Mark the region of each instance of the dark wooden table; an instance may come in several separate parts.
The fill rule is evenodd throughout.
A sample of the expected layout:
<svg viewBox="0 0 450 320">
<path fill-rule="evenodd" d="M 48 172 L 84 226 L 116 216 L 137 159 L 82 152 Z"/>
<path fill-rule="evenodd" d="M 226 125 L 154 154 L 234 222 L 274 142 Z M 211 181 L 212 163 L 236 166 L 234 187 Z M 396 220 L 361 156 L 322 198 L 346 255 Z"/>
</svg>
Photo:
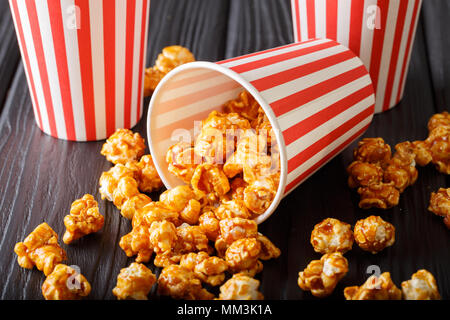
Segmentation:
<svg viewBox="0 0 450 320">
<path fill-rule="evenodd" d="M 40 287 L 45 278 L 41 271 L 19 268 L 13 249 L 16 242 L 21 241 L 43 220 L 50 224 L 61 238 L 64 231 L 63 218 L 68 212 L 72 201 L 86 193 L 91 193 L 98 199 L 101 212 L 105 215 L 105 226 L 101 232 L 86 237 L 71 246 L 62 245 L 68 254 L 68 264 L 78 265 L 93 287 L 89 299 L 114 299 L 112 292 L 119 270 L 132 262 L 118 246 L 119 238 L 131 230 L 130 223 L 122 217 L 112 204 L 101 200 L 98 190 L 98 177 L 111 166 L 99 153 L 103 142 L 77 143 L 57 140 L 42 133 L 35 124 L 30 97 L 18 49 L 7 1 L 3 0 L 0 4 L 0 268 L 0 299 L 42 299 Z M 395 245 L 375 255 L 363 251 L 356 246 L 347 255 L 351 269 L 329 299 L 343 299 L 343 290 L 346 286 L 362 284 L 368 276 L 367 268 L 372 265 L 378 266 L 382 272 L 389 271 L 397 286 L 418 269 L 426 268 L 436 276 L 443 299 L 450 299 L 450 230 L 446 229 L 441 219 L 426 211 L 431 191 L 449 185 L 449 178 L 439 173 L 431 166 L 419 169 L 419 178 L 416 184 L 405 191 L 397 207 L 384 211 L 358 209 L 358 196 L 347 187 L 345 169 L 351 161 L 352 145 L 284 199 L 273 216 L 260 226 L 261 231 L 274 241 L 282 251 L 281 258 L 264 263 L 264 270 L 258 277 L 261 281 L 261 290 L 267 299 L 316 299 L 296 286 L 298 273 L 312 260 L 321 258 L 309 244 L 310 232 L 315 224 L 326 217 L 335 217 L 352 224 L 359 219 L 375 214 L 394 224 L 397 231 Z M 180 44 L 191 49 L 198 60 L 214 61 L 292 42 L 290 1 L 252 0 L 213 1 L 209 0 L 151 0 L 148 65 L 152 64 L 160 50 L 167 45 Z M 421 14 L 403 101 L 393 110 L 376 116 L 365 137 L 382 137 L 392 145 L 407 140 L 425 139 L 427 119 L 434 113 L 449 109 L 450 95 L 450 42 L 448 22 L 450 18 L 450 1 L 426 0 Z M 141 121 L 135 129 L 146 137 L 145 121 Z M 159 275 L 159 270 L 150 263 L 150 267 Z M 151 295 L 156 298 L 156 285 Z"/>
</svg>

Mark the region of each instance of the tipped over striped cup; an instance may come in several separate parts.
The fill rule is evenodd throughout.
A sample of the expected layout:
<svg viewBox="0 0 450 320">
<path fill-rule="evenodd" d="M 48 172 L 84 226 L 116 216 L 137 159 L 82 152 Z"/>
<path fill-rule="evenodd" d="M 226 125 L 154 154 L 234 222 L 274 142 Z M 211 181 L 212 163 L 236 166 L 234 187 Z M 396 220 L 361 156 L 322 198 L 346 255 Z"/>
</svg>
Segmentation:
<svg viewBox="0 0 450 320">
<path fill-rule="evenodd" d="M 76 141 L 91 141 L 105 139 L 118 128 L 131 128 L 139 121 L 143 113 L 143 81 L 148 19 L 150 0 L 53 0 L 49 1 L 27 0 L 9 0 L 31 96 L 36 123 L 43 132 L 57 138 Z"/>
<path fill-rule="evenodd" d="M 148 141 L 155 165 L 162 180 L 168 189 L 184 183 L 169 172 L 165 157 L 168 148 L 180 140 L 190 141 L 195 138 L 194 126 L 196 121 L 202 121 L 212 110 L 219 110 L 224 103 L 236 97 L 244 88 L 255 98 L 264 110 L 270 121 L 280 148 L 280 182 L 275 199 L 265 213 L 257 217 L 258 224 L 268 218 L 275 210 L 281 199 L 361 135 L 371 123 L 374 111 L 374 92 L 370 77 L 361 60 L 345 47 L 331 40 L 314 40 L 308 42 L 292 44 L 215 63 L 207 62 L 194 62 L 179 66 L 165 76 L 154 92 L 150 102 L 147 123 Z"/>
<path fill-rule="evenodd" d="M 374 85 L 376 96 L 376 103 L 375 112 L 379 113 L 390 109 L 397 105 L 403 97 L 406 77 L 413 45 L 422 0 L 291 0 L 294 35 L 295 41 L 303 41 L 314 38 L 326 38 L 334 40 L 349 48 L 360 57 L 369 71 Z"/>
</svg>

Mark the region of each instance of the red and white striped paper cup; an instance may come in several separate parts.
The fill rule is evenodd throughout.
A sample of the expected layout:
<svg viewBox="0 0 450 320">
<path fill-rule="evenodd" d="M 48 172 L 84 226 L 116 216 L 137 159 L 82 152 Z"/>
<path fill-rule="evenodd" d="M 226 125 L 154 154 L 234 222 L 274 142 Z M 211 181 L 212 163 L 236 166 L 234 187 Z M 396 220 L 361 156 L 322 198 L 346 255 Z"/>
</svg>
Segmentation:
<svg viewBox="0 0 450 320">
<path fill-rule="evenodd" d="M 349 48 L 360 57 L 369 71 L 374 85 L 376 96 L 375 113 L 386 111 L 397 105 L 403 97 L 405 83 L 422 0 L 291 0 L 294 35 L 295 41 L 303 41 L 314 38 L 326 38 L 334 40 Z"/>
<path fill-rule="evenodd" d="M 194 121 L 202 121 L 212 110 L 219 110 L 225 102 L 236 97 L 244 89 L 254 96 L 266 113 L 273 127 L 280 150 L 280 182 L 275 199 L 266 212 L 257 218 L 258 223 L 263 221 L 271 215 L 282 198 L 361 135 L 371 123 L 374 111 L 374 91 L 370 77 L 361 60 L 348 49 L 334 41 L 322 39 L 288 45 L 215 63 L 207 62 L 195 62 L 186 64 L 176 68 L 163 79 L 154 92 L 150 102 L 147 123 L 148 141 L 155 165 L 162 180 L 168 189 L 184 183 L 168 172 L 165 157 L 168 148 L 182 137 L 184 141 L 191 141 L 194 136 Z"/>
<path fill-rule="evenodd" d="M 89 141 L 105 139 L 118 128 L 131 128 L 139 121 L 143 113 L 143 82 L 150 0 L 56 0 L 48 1 L 26 0 L 9 0 L 32 100 L 34 113 L 37 124 L 43 132 L 57 138 L 78 141 Z"/>
</svg>

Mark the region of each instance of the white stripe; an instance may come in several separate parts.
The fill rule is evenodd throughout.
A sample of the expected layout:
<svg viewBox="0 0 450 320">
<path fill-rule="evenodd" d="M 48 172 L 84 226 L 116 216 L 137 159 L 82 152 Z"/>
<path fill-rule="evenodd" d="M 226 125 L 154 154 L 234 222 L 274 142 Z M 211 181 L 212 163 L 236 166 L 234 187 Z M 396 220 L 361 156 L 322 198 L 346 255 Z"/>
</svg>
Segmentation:
<svg viewBox="0 0 450 320">
<path fill-rule="evenodd" d="M 106 112 L 105 107 L 106 103 L 105 82 L 104 46 L 103 27 L 103 1 L 89 1 L 91 41 L 92 65 L 93 83 L 93 87 L 95 110 L 95 117 L 96 135 L 97 139 L 106 136 Z"/>
<path fill-rule="evenodd" d="M 84 141 L 87 139 L 86 134 L 86 125 L 84 109 L 83 94 L 81 76 L 77 31 L 76 29 L 69 28 L 66 24 L 66 16 L 70 8 L 75 8 L 74 0 L 61 0 L 61 5 L 64 27 L 63 26 L 67 59 L 68 73 L 71 91 L 71 95 L 75 130 L 76 140 L 80 141 Z"/>
<path fill-rule="evenodd" d="M 149 20 L 150 4 L 150 0 L 143 0 L 147 2 L 147 10 L 144 23 L 145 23 L 145 31 L 143 47 L 142 59 L 143 63 L 143 70 L 141 70 L 141 82 L 142 86 L 141 88 L 141 92 L 139 92 L 139 102 L 141 105 L 139 117 L 140 119 L 144 113 L 144 108 L 147 106 L 144 106 L 144 78 L 146 62 L 147 50 L 148 30 Z"/>
<path fill-rule="evenodd" d="M 297 15 L 296 6 L 297 0 L 291 0 L 291 4 L 292 20 L 293 26 L 294 42 L 299 42 L 299 36 L 297 33 L 297 28 L 296 26 L 298 25 L 299 21 L 297 21 Z"/>
<path fill-rule="evenodd" d="M 326 14 L 326 0 L 315 0 L 315 19 L 316 37 L 314 38 L 326 38 L 327 19 Z"/>
<path fill-rule="evenodd" d="M 300 29 L 301 37 L 301 41 L 305 41 L 308 40 L 308 26 L 307 11 L 306 0 L 298 0 L 299 2 L 300 20 L 300 24 L 301 28 Z"/>
<path fill-rule="evenodd" d="M 286 145 L 287 157 L 289 160 L 293 158 L 319 140 L 361 112 L 369 107 L 373 104 L 373 96 L 370 96 L 342 112 L 313 130 L 312 130 L 287 146 Z"/>
<path fill-rule="evenodd" d="M 347 47 L 349 46 L 350 25 L 351 15 L 351 0 L 341 0 L 337 1 L 337 11 L 338 16 L 337 21 L 337 41 L 343 45 Z"/>
<path fill-rule="evenodd" d="M 317 163 L 322 159 L 326 157 L 329 153 L 333 152 L 341 144 L 348 139 L 357 132 L 363 128 L 371 122 L 373 116 L 369 116 L 337 139 L 332 142 L 325 148 L 312 157 L 306 161 L 304 163 L 288 174 L 287 181 L 286 185 L 293 181 L 299 176 Z M 307 176 L 287 193 L 283 196 L 285 196 L 292 191 L 300 184 L 322 167 L 327 163 L 335 157 L 332 157 L 326 162 L 316 170 Z M 354 141 L 355 140 L 359 137 L 355 137 Z M 351 143 L 349 141 L 348 145 Z"/>
<path fill-rule="evenodd" d="M 124 128 L 124 113 L 125 107 L 124 103 L 125 83 L 125 62 L 126 58 L 125 54 L 126 48 L 126 27 L 126 1 L 120 0 L 115 0 L 115 40 L 116 59 L 115 64 L 115 122 L 116 128 Z"/>
<path fill-rule="evenodd" d="M 368 22 L 369 16 L 368 11 L 368 7 L 373 5 L 377 6 L 377 0 L 365 0 L 364 3 L 363 21 L 362 26 L 362 34 L 361 38 L 360 57 L 368 71 L 370 72 L 371 57 L 373 41 L 374 30 L 370 29 L 368 26 Z"/>
<path fill-rule="evenodd" d="M 138 94 L 139 87 L 138 86 L 138 80 L 142 74 L 139 68 L 140 41 L 141 28 L 142 20 L 143 0 L 136 0 L 134 34 L 133 62 L 132 92 L 131 104 L 131 108 L 130 123 L 132 128 L 136 124 L 138 99 L 142 99 Z"/>
<path fill-rule="evenodd" d="M 178 74 L 173 78 L 173 82 L 171 79 L 171 83 L 177 81 L 191 78 L 199 76 L 210 73 L 214 73 L 215 72 L 209 69 L 203 69 L 198 68 L 200 69 L 191 69 L 190 72 L 186 72 Z"/>
<path fill-rule="evenodd" d="M 278 122 L 282 131 L 283 131 L 297 124 L 305 119 L 345 98 L 351 94 L 371 84 L 371 80 L 369 75 L 364 75 L 364 76 L 353 81 L 347 84 L 304 105 L 278 117 Z"/>
<path fill-rule="evenodd" d="M 36 7 L 43 47 L 48 76 L 50 90 L 56 125 L 57 134 L 58 138 L 67 139 L 67 134 L 66 130 L 64 113 L 62 103 L 61 90 L 59 84 L 59 79 L 53 42 L 51 25 L 50 24 L 50 20 L 47 3 L 46 1 L 42 1 L 36 4 Z"/>
<path fill-rule="evenodd" d="M 393 46 L 394 39 L 400 2 L 398 1 L 390 1 L 389 4 L 387 20 L 385 33 L 382 52 L 376 96 L 376 105 L 375 112 L 381 112 L 383 108 L 386 88 L 388 75 L 391 62 Z"/>
<path fill-rule="evenodd" d="M 266 58 L 277 56 L 286 53 L 309 47 L 312 47 L 324 43 L 329 42 L 329 40 L 323 39 L 313 41 L 306 43 L 302 44 L 302 43 L 297 44 L 290 47 L 279 49 L 269 52 L 247 57 L 242 58 L 225 63 L 220 65 L 225 67 L 230 68 L 240 65 L 260 60 Z"/>
<path fill-rule="evenodd" d="M 24 39 L 26 45 L 30 63 L 30 67 L 32 75 L 31 76 L 33 79 L 35 86 L 36 93 L 39 106 L 39 110 L 41 115 L 43 131 L 48 134 L 51 134 L 46 104 L 45 101 L 42 84 L 39 71 L 39 67 L 38 63 L 31 30 L 30 24 L 27 12 L 27 8 L 24 0 L 17 0 L 18 9 L 19 13 L 22 24 Z"/>
<path fill-rule="evenodd" d="M 343 73 L 352 70 L 361 66 L 360 60 L 356 57 L 355 58 L 342 62 L 308 75 L 265 90 L 261 92 L 261 96 L 270 104 L 281 99 L 304 90 L 315 85 L 342 74 Z"/>
</svg>

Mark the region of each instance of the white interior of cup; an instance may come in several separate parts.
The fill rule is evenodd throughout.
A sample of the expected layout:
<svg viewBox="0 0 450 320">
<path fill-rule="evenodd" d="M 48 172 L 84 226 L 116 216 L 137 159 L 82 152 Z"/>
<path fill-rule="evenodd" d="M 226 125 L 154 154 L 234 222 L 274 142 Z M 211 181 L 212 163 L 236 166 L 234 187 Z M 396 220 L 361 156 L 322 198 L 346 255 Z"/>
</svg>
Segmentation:
<svg viewBox="0 0 450 320">
<path fill-rule="evenodd" d="M 274 211 L 283 197 L 287 176 L 287 158 L 284 140 L 277 120 L 272 110 L 254 87 L 235 72 L 217 64 L 209 62 L 193 62 L 175 68 L 164 77 L 155 90 L 150 101 L 147 122 L 147 136 L 150 149 L 157 171 L 167 189 L 186 184 L 169 172 L 165 159 L 168 148 L 178 142 L 184 137 L 184 141 L 193 139 L 195 134 L 194 129 L 195 121 L 200 121 L 206 118 L 209 113 L 214 110 L 221 111 L 221 106 L 226 102 L 237 97 L 240 92 L 245 89 L 256 99 L 265 112 L 270 121 L 280 148 L 280 181 L 276 195 L 269 208 L 254 220 L 258 223 L 265 221 Z"/>
</svg>

